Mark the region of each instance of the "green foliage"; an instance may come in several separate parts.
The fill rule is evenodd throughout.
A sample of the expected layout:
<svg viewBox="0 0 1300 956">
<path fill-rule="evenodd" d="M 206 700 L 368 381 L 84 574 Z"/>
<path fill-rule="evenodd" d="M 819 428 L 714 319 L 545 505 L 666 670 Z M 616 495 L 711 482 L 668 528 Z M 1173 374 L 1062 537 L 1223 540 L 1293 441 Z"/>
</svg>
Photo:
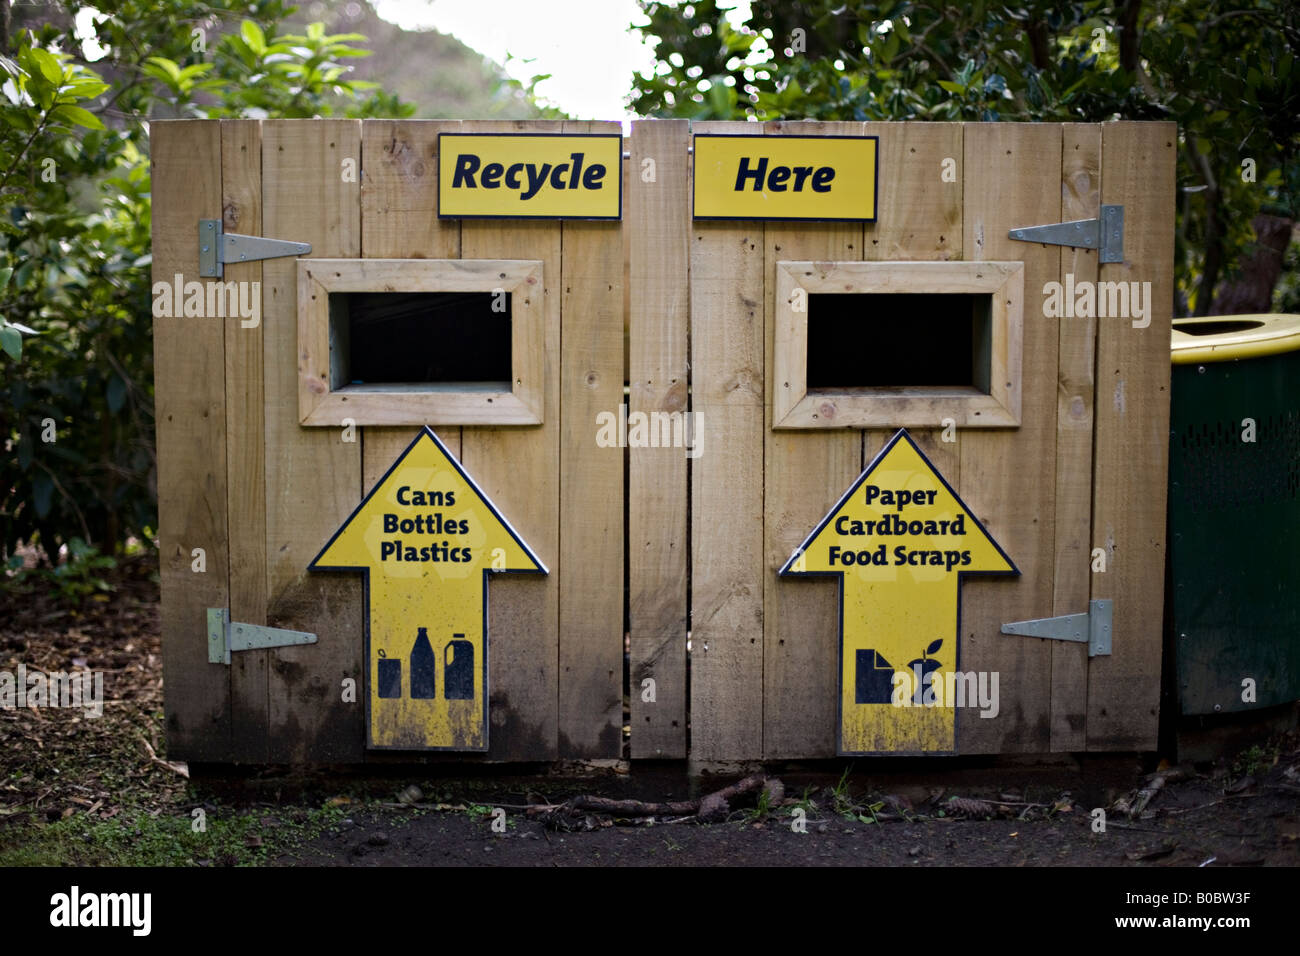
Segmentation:
<svg viewBox="0 0 1300 956">
<path fill-rule="evenodd" d="M 807 814 L 811 814 L 817 810 L 817 805 L 812 798 L 814 788 L 810 785 L 805 787 L 794 807 L 801 809 Z"/>
<path fill-rule="evenodd" d="M 99 550 L 76 536 L 68 542 L 68 553 L 66 559 L 50 570 L 38 569 L 35 573 L 52 584 L 52 593 L 65 603 L 77 605 L 92 594 L 112 591 L 111 585 L 98 573 L 117 567 L 115 558 L 99 554 Z"/>
<path fill-rule="evenodd" d="M 79 814 L 44 826 L 23 828 L 23 839 L 14 841 L 0 851 L 0 866 L 249 866 L 264 865 L 280 855 L 294 851 L 326 830 L 335 831 L 343 817 L 342 810 L 328 806 L 296 814 L 297 819 L 272 818 L 220 808 L 206 812 L 205 830 L 194 832 L 194 818 L 181 811 L 156 816 L 141 810 L 109 820 L 98 820 Z"/>
<path fill-rule="evenodd" d="M 849 790 L 849 776 L 852 768 L 851 764 L 845 767 L 840 779 L 831 791 L 831 809 L 839 815 L 852 817 L 856 815 L 856 807 Z"/>
<path fill-rule="evenodd" d="M 41 567 L 25 568 L 22 555 L 14 555 L 9 559 L 8 568 L 12 575 L 4 584 L 5 590 L 18 596 L 38 590 L 52 595 L 61 603 L 74 607 L 80 606 L 88 596 L 110 593 L 114 589 L 100 573 L 113 570 L 118 564 L 114 557 L 101 554 L 99 550 L 79 537 L 73 537 L 67 544 L 67 552 L 63 560 L 48 568 Z"/>
<path fill-rule="evenodd" d="M 1216 283 L 1231 276 L 1240 256 L 1252 249 L 1251 219 L 1261 211 L 1296 219 L 1300 213 L 1300 10 L 1295 3 L 1261 0 L 1245 10 L 1218 0 L 1132 0 L 1128 2 L 1031 0 L 1020 5 L 822 0 L 753 0 L 747 20 L 709 0 L 676 5 L 640 0 L 650 24 L 637 28 L 658 42 L 654 75 L 634 77 L 631 107 L 640 114 L 705 119 L 939 120 L 1096 122 L 1120 119 L 1177 121 L 1180 131 L 1176 290 L 1183 309 L 1206 312 Z M 1255 182 L 1246 182 L 1243 161 L 1254 160 Z"/>
<path fill-rule="evenodd" d="M 1282 276 L 1275 290 L 1272 312 L 1300 314 L 1300 242 L 1291 242 L 1284 255 Z"/>
<path fill-rule="evenodd" d="M 4 126 L 0 132 L 1 156 L 11 157 L 0 173 L 0 196 L 25 194 L 18 173 L 24 163 L 30 163 L 31 147 L 43 137 L 69 138 L 74 128 L 105 129 L 99 118 L 78 105 L 103 93 L 109 87 L 94 72 L 70 61 L 70 57 L 25 43 L 19 46 L 15 60 L 0 54 L 0 74 L 6 107 L 0 113 Z M 22 356 L 23 335 L 34 335 L 36 330 L 21 322 L 11 320 L 6 313 L 13 314 L 19 311 L 11 301 L 20 291 L 9 286 L 15 270 L 12 264 L 0 264 L 0 347 L 12 362 L 19 362 Z M 0 218 L 0 232 L 13 236 L 22 234 L 18 222 L 12 217 Z M 16 285 L 21 286 L 26 275 L 20 271 Z"/>
<path fill-rule="evenodd" d="M 17 323 L 11 323 L 0 314 L 0 349 L 13 360 L 17 361 L 21 359 L 23 334 L 34 334 L 34 330 Z M 0 297 L 2 297 L 14 270 L 7 266 L 0 269 Z"/>
<path fill-rule="evenodd" d="M 759 793 L 754 808 L 742 811 L 742 820 L 746 824 L 760 823 L 766 821 L 773 811 L 770 791 L 765 787 Z"/>
<path fill-rule="evenodd" d="M 877 813 L 882 810 L 884 806 L 883 802 L 878 801 L 864 805 L 862 809 L 867 812 L 857 812 L 856 817 L 857 821 L 866 824 L 879 824 Z M 850 819 L 854 817 L 854 814 L 849 814 Z"/>
<path fill-rule="evenodd" d="M 281 36 L 277 28 L 289 10 L 278 0 L 195 4 L 181 0 L 123 0 L 99 5 L 105 14 L 94 22 L 94 40 L 104 51 L 93 63 L 71 20 L 78 7 L 57 5 L 15 34 L 12 58 L 0 52 L 0 350 L 0 438 L 6 461 L 0 476 L 0 548 L 11 555 L 18 541 L 39 542 L 50 557 L 73 536 L 113 553 L 129 535 L 147 539 L 157 523 L 154 484 L 150 214 L 147 122 L 156 118 L 406 116 L 412 108 L 369 84 L 348 79 L 349 61 L 367 55 L 357 34 L 327 34 L 320 23 Z"/>
<path fill-rule="evenodd" d="M 567 119 L 571 118 L 565 111 L 548 103 L 536 90 L 537 85 L 552 77 L 550 73 L 534 73 L 522 82 L 506 74 L 500 82 L 496 97 L 496 112 L 506 108 L 511 103 L 526 102 L 537 119 Z M 507 55 L 506 65 L 516 58 Z M 524 59 L 520 62 L 527 63 L 531 61 Z"/>
<path fill-rule="evenodd" d="M 322 0 L 309 6 L 305 5 L 283 24 L 283 29 L 296 33 L 305 32 L 304 11 L 324 20 L 327 33 L 361 32 L 369 38 L 371 48 L 382 54 L 347 61 L 354 69 L 350 77 L 381 82 L 386 94 L 418 105 L 418 117 L 448 119 L 502 119 L 567 118 L 563 113 L 538 101 L 535 88 L 540 76 L 520 82 L 505 72 L 513 59 L 508 55 L 504 64 L 494 64 L 453 36 L 431 29 L 406 30 L 379 17 L 369 0 Z"/>
<path fill-rule="evenodd" d="M 1270 755 L 1257 744 L 1252 746 L 1238 754 L 1230 769 L 1230 776 L 1235 779 L 1247 776 L 1256 776 L 1269 767 L 1271 762 Z"/>
</svg>

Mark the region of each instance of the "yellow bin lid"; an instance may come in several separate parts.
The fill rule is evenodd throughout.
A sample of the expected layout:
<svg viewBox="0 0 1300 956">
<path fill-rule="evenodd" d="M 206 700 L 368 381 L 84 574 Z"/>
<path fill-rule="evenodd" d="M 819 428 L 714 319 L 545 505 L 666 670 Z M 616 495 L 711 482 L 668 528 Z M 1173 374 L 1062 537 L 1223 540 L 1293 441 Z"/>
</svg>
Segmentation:
<svg viewBox="0 0 1300 956">
<path fill-rule="evenodd" d="M 1174 319 L 1172 325 L 1172 364 L 1188 364 L 1237 360 L 1268 356 L 1300 349 L 1300 314 L 1243 314 Z"/>
</svg>

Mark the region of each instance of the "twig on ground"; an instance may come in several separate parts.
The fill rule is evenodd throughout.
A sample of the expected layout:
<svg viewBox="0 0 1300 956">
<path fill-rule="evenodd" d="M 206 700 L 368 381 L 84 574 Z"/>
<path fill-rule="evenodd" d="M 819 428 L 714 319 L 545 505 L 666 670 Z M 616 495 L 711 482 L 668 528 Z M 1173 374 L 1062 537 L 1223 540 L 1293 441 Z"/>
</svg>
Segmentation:
<svg viewBox="0 0 1300 956">
<path fill-rule="evenodd" d="M 1222 798 L 1195 807 L 1183 808 L 1161 809 L 1156 812 L 1162 814 L 1173 815 L 1187 813 L 1205 809 L 1218 805 L 1230 800 L 1239 799 L 1247 799 L 1262 796 L 1262 794 L 1255 793 L 1253 794 L 1242 794 L 1228 795 Z"/>
<path fill-rule="evenodd" d="M 1144 827 L 1112 821 L 1107 821 L 1106 825 L 1107 829 L 1112 827 L 1121 829 L 1146 832 L 1155 833 L 1165 833 L 1166 831 L 1154 828 Z"/>
<path fill-rule="evenodd" d="M 1195 771 L 1189 768 L 1178 766 L 1149 775 L 1146 785 L 1117 800 L 1113 808 L 1116 812 L 1125 814 L 1131 819 L 1137 819 L 1152 800 L 1166 784 L 1190 779 L 1196 776 Z"/>
<path fill-rule="evenodd" d="M 582 795 L 569 799 L 558 805 L 551 804 L 533 805 L 521 808 L 531 817 L 539 817 L 548 825 L 559 826 L 582 814 L 597 813 L 626 818 L 669 817 L 673 823 L 692 819 L 698 822 L 720 822 L 726 820 L 731 811 L 730 801 L 762 789 L 769 779 L 763 774 L 754 774 L 699 799 L 667 802 L 649 802 L 627 799 L 614 799 L 590 795 Z"/>
<path fill-rule="evenodd" d="M 189 779 L 188 764 L 181 762 L 168 761 L 159 757 L 150 742 L 137 732 L 137 738 L 144 746 L 151 762 L 160 766 L 184 778 Z"/>
</svg>

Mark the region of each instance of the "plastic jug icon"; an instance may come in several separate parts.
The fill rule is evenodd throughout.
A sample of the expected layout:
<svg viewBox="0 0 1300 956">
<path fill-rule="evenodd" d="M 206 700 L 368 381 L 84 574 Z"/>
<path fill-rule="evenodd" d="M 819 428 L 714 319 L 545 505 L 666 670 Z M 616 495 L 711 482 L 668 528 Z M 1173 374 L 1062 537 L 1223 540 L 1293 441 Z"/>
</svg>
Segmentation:
<svg viewBox="0 0 1300 956">
<path fill-rule="evenodd" d="M 444 688 L 445 698 L 449 700 L 463 699 L 468 700 L 474 698 L 474 648 L 472 642 L 464 639 L 464 634 L 454 634 L 454 640 L 447 643 L 444 649 Z"/>
<path fill-rule="evenodd" d="M 435 683 L 436 673 L 436 657 L 428 637 L 426 628 L 420 626 L 410 657 L 410 694 L 413 699 L 432 699 L 436 697 Z"/>
</svg>

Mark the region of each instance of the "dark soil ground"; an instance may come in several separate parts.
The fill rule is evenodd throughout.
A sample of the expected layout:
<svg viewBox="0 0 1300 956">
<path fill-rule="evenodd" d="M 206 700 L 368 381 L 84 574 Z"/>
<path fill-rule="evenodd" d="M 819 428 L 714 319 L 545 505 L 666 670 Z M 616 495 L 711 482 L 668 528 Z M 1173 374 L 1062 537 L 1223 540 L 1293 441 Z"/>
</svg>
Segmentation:
<svg viewBox="0 0 1300 956">
<path fill-rule="evenodd" d="M 651 802 L 684 801 L 708 794 L 743 775 L 688 774 L 684 764 L 475 768 L 473 778 L 449 767 L 315 768 L 190 767 L 167 762 L 163 725 L 156 561 L 144 554 L 97 573 L 112 590 L 29 577 L 0 589 L 0 670 L 103 671 L 106 703 L 100 719 L 72 709 L 0 709 L 0 865 L 546 865 L 866 865 L 921 866 L 1125 865 L 1134 867 L 1300 865 L 1300 736 L 1293 733 L 1259 739 L 1212 762 L 1178 767 L 1140 812 L 1126 812 L 1155 775 L 1171 769 L 1155 755 L 1066 756 L 1043 761 L 954 759 L 835 762 L 755 768 L 781 783 L 734 800 L 719 822 L 703 823 L 681 810 L 643 816 L 572 809 L 571 798 L 582 795 Z M 1106 831 L 1095 833 L 1093 811 L 1105 809 Z M 68 603 L 68 590 L 89 590 L 80 603 Z"/>
</svg>

